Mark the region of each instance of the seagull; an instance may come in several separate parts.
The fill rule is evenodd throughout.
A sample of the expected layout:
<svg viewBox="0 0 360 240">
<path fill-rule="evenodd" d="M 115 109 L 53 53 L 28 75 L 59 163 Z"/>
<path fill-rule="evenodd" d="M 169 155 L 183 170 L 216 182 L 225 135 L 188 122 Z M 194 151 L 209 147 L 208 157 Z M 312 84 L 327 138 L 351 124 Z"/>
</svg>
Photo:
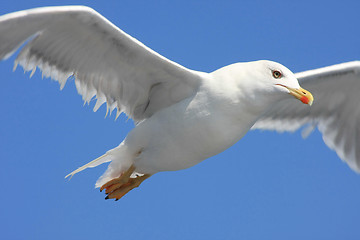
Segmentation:
<svg viewBox="0 0 360 240">
<path fill-rule="evenodd" d="M 111 113 L 116 109 L 116 118 L 122 113 L 133 119 L 136 125 L 118 146 L 96 159 L 70 173 L 67 178 L 87 168 L 110 162 L 106 171 L 97 181 L 95 186 L 105 191 L 106 199 L 118 200 L 153 174 L 163 171 L 175 171 L 191 167 L 212 156 L 221 153 L 234 144 L 251 129 L 261 129 L 292 132 L 302 128 L 304 138 L 315 128 L 319 129 L 326 144 L 356 172 L 360 172 L 360 150 L 357 146 L 360 138 L 360 106 L 356 100 L 360 86 L 360 61 L 355 61 L 294 74 L 286 67 L 276 62 L 265 60 L 231 64 L 210 73 L 191 70 L 167 59 L 124 32 L 94 10 L 84 6 L 61 6 L 39 8 L 10 13 L 0 17 L 0 59 L 6 60 L 23 46 L 15 61 L 14 71 L 19 64 L 33 75 L 38 67 L 42 72 L 43 76 L 58 81 L 62 90 L 69 79 L 74 81 L 78 92 L 86 104 L 96 98 L 95 111 L 105 102 L 107 107 L 106 114 Z M 312 94 L 303 88 L 310 89 L 316 98 L 315 102 Z"/>
</svg>

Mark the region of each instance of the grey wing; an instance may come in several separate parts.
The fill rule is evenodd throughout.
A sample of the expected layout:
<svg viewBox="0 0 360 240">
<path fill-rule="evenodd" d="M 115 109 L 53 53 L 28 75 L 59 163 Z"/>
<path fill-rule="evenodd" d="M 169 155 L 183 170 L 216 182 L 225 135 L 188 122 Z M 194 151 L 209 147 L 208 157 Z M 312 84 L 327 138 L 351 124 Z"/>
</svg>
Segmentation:
<svg viewBox="0 0 360 240">
<path fill-rule="evenodd" d="M 343 160 L 355 171 L 360 172 L 360 93 L 360 61 L 355 61 L 298 73 L 296 74 L 301 86 L 310 91 L 314 97 L 314 102 L 311 107 L 301 104 L 296 101 L 286 100 L 278 103 L 268 112 L 258 120 L 252 129 L 262 129 L 282 131 L 294 131 L 305 125 L 311 126 L 304 129 L 303 134 L 308 135 L 310 132 L 311 128 L 318 127 L 323 136 L 323 139 L 327 146 L 336 151 L 339 157 Z"/>
<path fill-rule="evenodd" d="M 62 90 L 69 77 L 74 77 L 78 92 L 82 95 L 84 101 L 88 102 L 96 95 L 97 101 L 94 112 L 106 101 L 109 112 L 117 108 L 117 114 L 124 112 L 136 121 L 149 117 L 157 111 L 182 100 L 194 94 L 199 84 L 199 75 L 194 71 L 185 68 L 167 59 L 153 51 L 135 39 L 125 33 L 91 8 L 80 6 L 65 6 L 63 7 L 46 7 L 11 13 L 0 17 L 0 59 L 8 59 L 24 42 L 29 41 L 21 51 L 16 60 L 14 65 L 20 64 L 25 70 L 35 72 L 37 67 L 41 69 L 44 76 L 53 78 L 59 82 Z"/>
</svg>

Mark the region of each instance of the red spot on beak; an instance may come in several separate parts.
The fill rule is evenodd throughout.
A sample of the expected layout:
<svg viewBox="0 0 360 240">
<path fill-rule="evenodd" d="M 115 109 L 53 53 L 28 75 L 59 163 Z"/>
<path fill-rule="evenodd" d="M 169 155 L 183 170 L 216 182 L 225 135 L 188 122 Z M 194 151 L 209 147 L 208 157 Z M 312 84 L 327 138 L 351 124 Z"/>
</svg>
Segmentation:
<svg viewBox="0 0 360 240">
<path fill-rule="evenodd" d="M 303 96 L 300 98 L 300 99 L 302 103 L 307 104 L 309 104 L 309 99 L 307 97 Z"/>
</svg>

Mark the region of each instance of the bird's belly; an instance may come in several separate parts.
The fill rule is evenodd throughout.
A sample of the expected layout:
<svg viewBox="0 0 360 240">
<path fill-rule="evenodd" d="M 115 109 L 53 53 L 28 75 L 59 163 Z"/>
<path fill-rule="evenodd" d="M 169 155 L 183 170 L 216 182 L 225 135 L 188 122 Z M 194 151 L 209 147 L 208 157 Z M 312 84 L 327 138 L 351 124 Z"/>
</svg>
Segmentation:
<svg viewBox="0 0 360 240">
<path fill-rule="evenodd" d="M 242 123 L 230 121 L 225 117 L 212 111 L 207 106 L 206 111 L 196 108 L 192 108 L 190 104 L 185 102 L 176 107 L 165 109 L 138 125 L 128 136 L 126 140 L 127 144 L 135 145 L 142 150 L 141 154 L 135 161 L 136 168 L 139 172 L 152 174 L 161 171 L 172 171 L 179 170 L 191 167 L 206 159 L 223 151 L 238 141 L 250 128 L 252 124 L 248 123 Z"/>
</svg>

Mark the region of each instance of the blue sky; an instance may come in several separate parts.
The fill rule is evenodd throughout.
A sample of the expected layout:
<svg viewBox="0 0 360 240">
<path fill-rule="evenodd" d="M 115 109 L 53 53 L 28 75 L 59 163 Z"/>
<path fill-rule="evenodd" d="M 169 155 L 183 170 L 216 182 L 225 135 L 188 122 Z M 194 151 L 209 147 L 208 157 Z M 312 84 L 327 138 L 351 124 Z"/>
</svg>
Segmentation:
<svg viewBox="0 0 360 240">
<path fill-rule="evenodd" d="M 230 149 L 187 170 L 156 174 L 118 202 L 104 200 L 105 195 L 94 188 L 94 183 L 105 169 L 106 165 L 77 174 L 70 182 L 63 179 L 67 173 L 118 145 L 133 126 L 124 116 L 115 122 L 114 116 L 104 119 L 105 107 L 93 114 L 91 106 L 84 106 L 72 82 L 60 92 L 58 84 L 47 79 L 41 80 L 39 72 L 29 79 L 20 68 L 12 74 L 13 58 L 0 63 L 1 80 L 0 97 L 0 156 L 1 160 L 0 181 L 3 187 L 0 196 L 0 237 L 4 239 L 194 239 L 360 239 L 360 176 L 352 171 L 323 142 L 319 132 L 315 132 L 306 140 L 302 139 L 299 132 L 293 134 L 255 131 L 248 134 Z M 1 2 L 0 14 L 41 6 L 76 4 L 91 6 L 122 29 L 164 56 L 189 68 L 209 72 L 231 63 L 263 59 L 278 61 L 296 72 L 353 60 L 360 60 L 359 1 L 158 1 L 67 1 L 26 0 Z"/>
</svg>

